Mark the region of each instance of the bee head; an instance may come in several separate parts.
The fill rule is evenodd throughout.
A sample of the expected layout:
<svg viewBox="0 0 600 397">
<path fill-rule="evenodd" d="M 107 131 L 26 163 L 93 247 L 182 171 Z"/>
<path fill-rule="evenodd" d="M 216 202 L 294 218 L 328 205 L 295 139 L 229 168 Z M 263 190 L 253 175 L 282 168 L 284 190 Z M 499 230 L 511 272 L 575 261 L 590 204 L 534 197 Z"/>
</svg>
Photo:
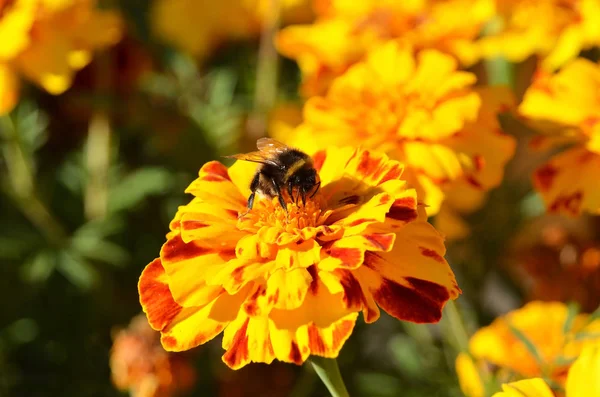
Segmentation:
<svg viewBox="0 0 600 397">
<path fill-rule="evenodd" d="M 291 178 L 290 189 L 291 191 L 292 186 L 296 187 L 299 195 L 302 199 L 302 201 L 304 204 L 307 196 L 312 197 L 314 196 L 319 188 L 320 183 L 318 174 L 314 168 L 302 168 L 295 173 Z"/>
</svg>

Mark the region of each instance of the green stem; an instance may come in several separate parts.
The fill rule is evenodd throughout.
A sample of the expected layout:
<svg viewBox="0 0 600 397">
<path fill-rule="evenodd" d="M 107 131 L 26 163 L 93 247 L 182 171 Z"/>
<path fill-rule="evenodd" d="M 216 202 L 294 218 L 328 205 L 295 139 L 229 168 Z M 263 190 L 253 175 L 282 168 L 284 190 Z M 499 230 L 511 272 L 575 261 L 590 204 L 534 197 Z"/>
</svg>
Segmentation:
<svg viewBox="0 0 600 397">
<path fill-rule="evenodd" d="M 323 382 L 331 394 L 332 397 L 349 397 L 349 396 L 342 378 L 336 359 L 330 359 L 317 356 L 311 356 L 310 361 L 317 374 Z"/>
<path fill-rule="evenodd" d="M 446 320 L 451 334 L 454 338 L 458 349 L 463 352 L 468 351 L 468 346 L 469 336 L 459 311 L 454 301 L 450 300 L 446 305 L 444 312 L 444 317 Z"/>
</svg>

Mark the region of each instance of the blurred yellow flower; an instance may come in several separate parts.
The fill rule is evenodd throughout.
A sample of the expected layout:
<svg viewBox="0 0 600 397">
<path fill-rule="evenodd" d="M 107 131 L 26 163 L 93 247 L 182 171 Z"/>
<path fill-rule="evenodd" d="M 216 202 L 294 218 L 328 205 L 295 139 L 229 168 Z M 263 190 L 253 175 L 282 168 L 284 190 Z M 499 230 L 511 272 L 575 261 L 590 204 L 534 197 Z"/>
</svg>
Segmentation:
<svg viewBox="0 0 600 397">
<path fill-rule="evenodd" d="M 549 212 L 559 212 L 578 216 L 583 210 L 595 213 L 600 213 L 600 192 L 597 188 L 597 177 L 600 173 L 600 91 L 600 66 L 584 59 L 577 59 L 568 64 L 559 72 L 553 75 L 542 72 L 538 73 L 519 107 L 519 112 L 531 122 L 533 126 L 544 134 L 533 142 L 537 147 L 545 148 L 567 143 L 576 145 L 554 157 L 536 171 L 533 177 L 534 185 L 545 201 Z"/>
<path fill-rule="evenodd" d="M 410 42 L 416 49 L 433 48 L 455 56 L 463 63 L 470 64 L 477 60 L 478 56 L 474 42 L 484 25 L 494 14 L 494 0 L 446 0 L 442 1 L 424 0 L 399 1 L 395 0 L 332 0 L 316 2 L 317 21 L 313 24 L 286 27 L 280 33 L 277 41 L 280 53 L 297 61 L 303 73 L 302 93 L 307 97 L 324 93 L 334 77 L 343 73 L 352 65 L 361 60 L 370 49 L 391 39 L 401 38 Z"/>
<path fill-rule="evenodd" d="M 600 330 L 600 319 L 589 323 L 589 314 L 578 314 L 572 320 L 571 326 L 565 327 L 568 315 L 568 310 L 565 304 L 557 302 L 542 302 L 536 301 L 527 304 L 523 307 L 495 320 L 492 324 L 477 331 L 469 341 L 469 351 L 476 360 L 480 360 L 499 367 L 503 371 L 508 371 L 512 373 L 513 378 L 520 379 L 530 377 L 548 377 L 560 385 L 564 385 L 566 375 L 571 362 L 578 357 L 584 347 L 600 341 L 600 336 L 594 337 Z M 514 330 L 520 333 L 531 342 L 537 352 L 538 359 L 517 335 Z M 577 338 L 577 334 L 587 336 Z"/>
<path fill-rule="evenodd" d="M 586 346 L 579 357 L 574 363 L 569 371 L 566 384 L 566 397 L 600 397 L 600 346 Z M 543 379 L 537 378 L 532 379 L 528 379 L 503 385 L 503 392 L 496 393 L 493 397 L 554 397 L 555 395 Z"/>
<path fill-rule="evenodd" d="M 482 55 L 488 57 L 503 56 L 512 61 L 519 62 L 532 55 L 539 55 L 542 59 L 541 66 L 547 70 L 553 70 L 558 68 L 568 61 L 576 57 L 582 49 L 586 49 L 600 45 L 600 0 L 504 0 L 499 2 L 498 11 L 501 17 L 499 24 L 500 29 L 492 35 L 483 38 L 480 42 Z"/>
<path fill-rule="evenodd" d="M 455 365 L 460 387 L 464 394 L 469 397 L 485 397 L 485 388 L 479 373 L 479 371 L 471 357 L 465 353 L 459 353 L 456 359 Z"/>
<path fill-rule="evenodd" d="M 258 36 L 262 26 L 269 18 L 273 18 L 275 12 L 269 0 L 154 0 L 150 14 L 151 24 L 155 34 L 164 41 L 194 56 L 204 57 L 225 41 L 249 38 Z M 307 0 L 281 0 L 281 16 L 284 21 L 297 22 L 306 22 L 310 21 L 312 14 Z"/>
<path fill-rule="evenodd" d="M 326 96 L 309 98 L 304 109 L 304 122 L 285 140 L 290 144 L 303 147 L 306 151 L 311 152 L 333 145 L 356 142 L 365 147 L 385 152 L 406 165 L 405 177 L 418 191 L 420 201 L 427 205 L 427 214 L 432 215 L 438 212 L 448 190 L 462 190 L 454 184 L 465 184 L 476 191 L 485 191 L 501 183 L 504 164 L 513 155 L 515 144 L 514 139 L 502 133 L 496 117 L 499 111 L 511 106 L 512 99 L 507 91 L 496 89 L 474 90 L 472 86 L 477 78 L 472 73 L 457 71 L 457 62 L 451 57 L 434 50 L 423 50 L 415 57 L 410 46 L 403 42 L 391 41 L 371 51 L 365 60 L 358 63 L 334 81 Z M 466 205 L 459 203 L 464 199 L 458 196 L 457 202 L 462 211 Z M 482 200 L 464 200 L 474 205 Z"/>
<path fill-rule="evenodd" d="M 15 0 L 0 3 L 0 114 L 7 112 L 14 106 L 18 97 L 17 75 L 21 75 L 34 82 L 53 94 L 60 94 L 70 86 L 75 72 L 85 66 L 90 62 L 93 51 L 115 43 L 121 38 L 121 20 L 113 11 L 96 10 L 96 0 Z"/>
<path fill-rule="evenodd" d="M 256 169 L 256 164 L 238 161 L 229 169 L 217 162 L 209 162 L 201 168 L 199 178 L 186 189 L 196 197 L 187 205 L 180 207 L 159 258 L 147 266 L 140 279 L 139 288 L 141 303 L 152 327 L 162 333 L 162 346 L 171 351 L 186 350 L 207 342 L 223 331 L 224 362 L 235 370 L 251 362 L 271 363 L 274 359 L 301 364 L 311 355 L 335 357 L 352 332 L 359 310 L 368 324 L 380 317 L 379 307 L 398 319 L 415 322 L 437 322 L 446 301 L 457 297 L 460 292 L 451 269 L 443 257 L 445 250 L 442 238 L 425 219 L 417 204 L 416 192 L 401 179 L 403 165 L 380 154 L 364 150 L 330 148 L 314 154 L 313 161 L 322 181 L 319 193 L 305 205 L 287 204 L 287 212 L 274 200 L 257 197 L 252 210 L 246 213 L 246 198 L 250 195 L 249 185 Z"/>
</svg>

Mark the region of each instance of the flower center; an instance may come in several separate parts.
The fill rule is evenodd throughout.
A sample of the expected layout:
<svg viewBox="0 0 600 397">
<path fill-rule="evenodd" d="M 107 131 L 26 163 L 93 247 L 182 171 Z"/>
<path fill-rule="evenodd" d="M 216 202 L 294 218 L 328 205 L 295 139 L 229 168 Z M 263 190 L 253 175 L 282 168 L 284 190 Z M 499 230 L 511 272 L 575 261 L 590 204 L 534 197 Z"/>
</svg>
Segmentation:
<svg viewBox="0 0 600 397">
<path fill-rule="evenodd" d="M 279 228 L 286 232 L 292 232 L 297 229 L 301 229 L 309 227 L 315 227 L 323 224 L 332 212 L 331 210 L 323 211 L 321 209 L 323 201 L 318 194 L 314 199 L 307 198 L 305 205 L 301 203 L 287 202 L 287 212 L 281 206 L 277 197 L 270 199 L 266 198 L 257 200 L 252 210 L 240 216 L 238 220 L 238 229 L 248 231 L 256 231 L 265 226 Z"/>
</svg>

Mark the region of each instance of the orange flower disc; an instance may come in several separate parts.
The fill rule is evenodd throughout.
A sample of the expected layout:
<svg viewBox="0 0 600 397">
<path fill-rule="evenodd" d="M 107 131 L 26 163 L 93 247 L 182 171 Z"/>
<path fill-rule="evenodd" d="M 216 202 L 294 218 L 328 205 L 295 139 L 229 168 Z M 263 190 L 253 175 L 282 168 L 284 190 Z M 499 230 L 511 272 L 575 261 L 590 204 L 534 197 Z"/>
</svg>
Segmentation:
<svg viewBox="0 0 600 397">
<path fill-rule="evenodd" d="M 445 301 L 457 297 L 460 292 L 451 269 L 443 257 L 445 250 L 442 237 L 425 219 L 425 213 L 418 208 L 415 190 L 407 188 L 402 176 L 403 166 L 379 153 L 348 148 L 332 148 L 317 153 L 312 157 L 322 183 L 319 193 L 305 205 L 287 204 L 288 217 L 275 199 L 257 198 L 251 211 L 245 214 L 250 181 L 255 171 L 256 164 L 239 161 L 228 169 L 218 162 L 209 162 L 202 167 L 198 178 L 186 191 L 196 197 L 188 204 L 179 208 L 159 257 L 148 265 L 142 274 L 139 284 L 141 303 L 152 327 L 162 333 L 162 346 L 171 351 L 186 350 L 207 342 L 223 331 L 224 362 L 235 370 L 252 361 L 270 363 L 275 359 L 302 364 L 310 354 L 336 358 L 345 340 L 351 335 L 359 310 L 369 324 L 379 318 L 381 308 L 398 319 L 420 323 L 439 321 Z"/>
</svg>

